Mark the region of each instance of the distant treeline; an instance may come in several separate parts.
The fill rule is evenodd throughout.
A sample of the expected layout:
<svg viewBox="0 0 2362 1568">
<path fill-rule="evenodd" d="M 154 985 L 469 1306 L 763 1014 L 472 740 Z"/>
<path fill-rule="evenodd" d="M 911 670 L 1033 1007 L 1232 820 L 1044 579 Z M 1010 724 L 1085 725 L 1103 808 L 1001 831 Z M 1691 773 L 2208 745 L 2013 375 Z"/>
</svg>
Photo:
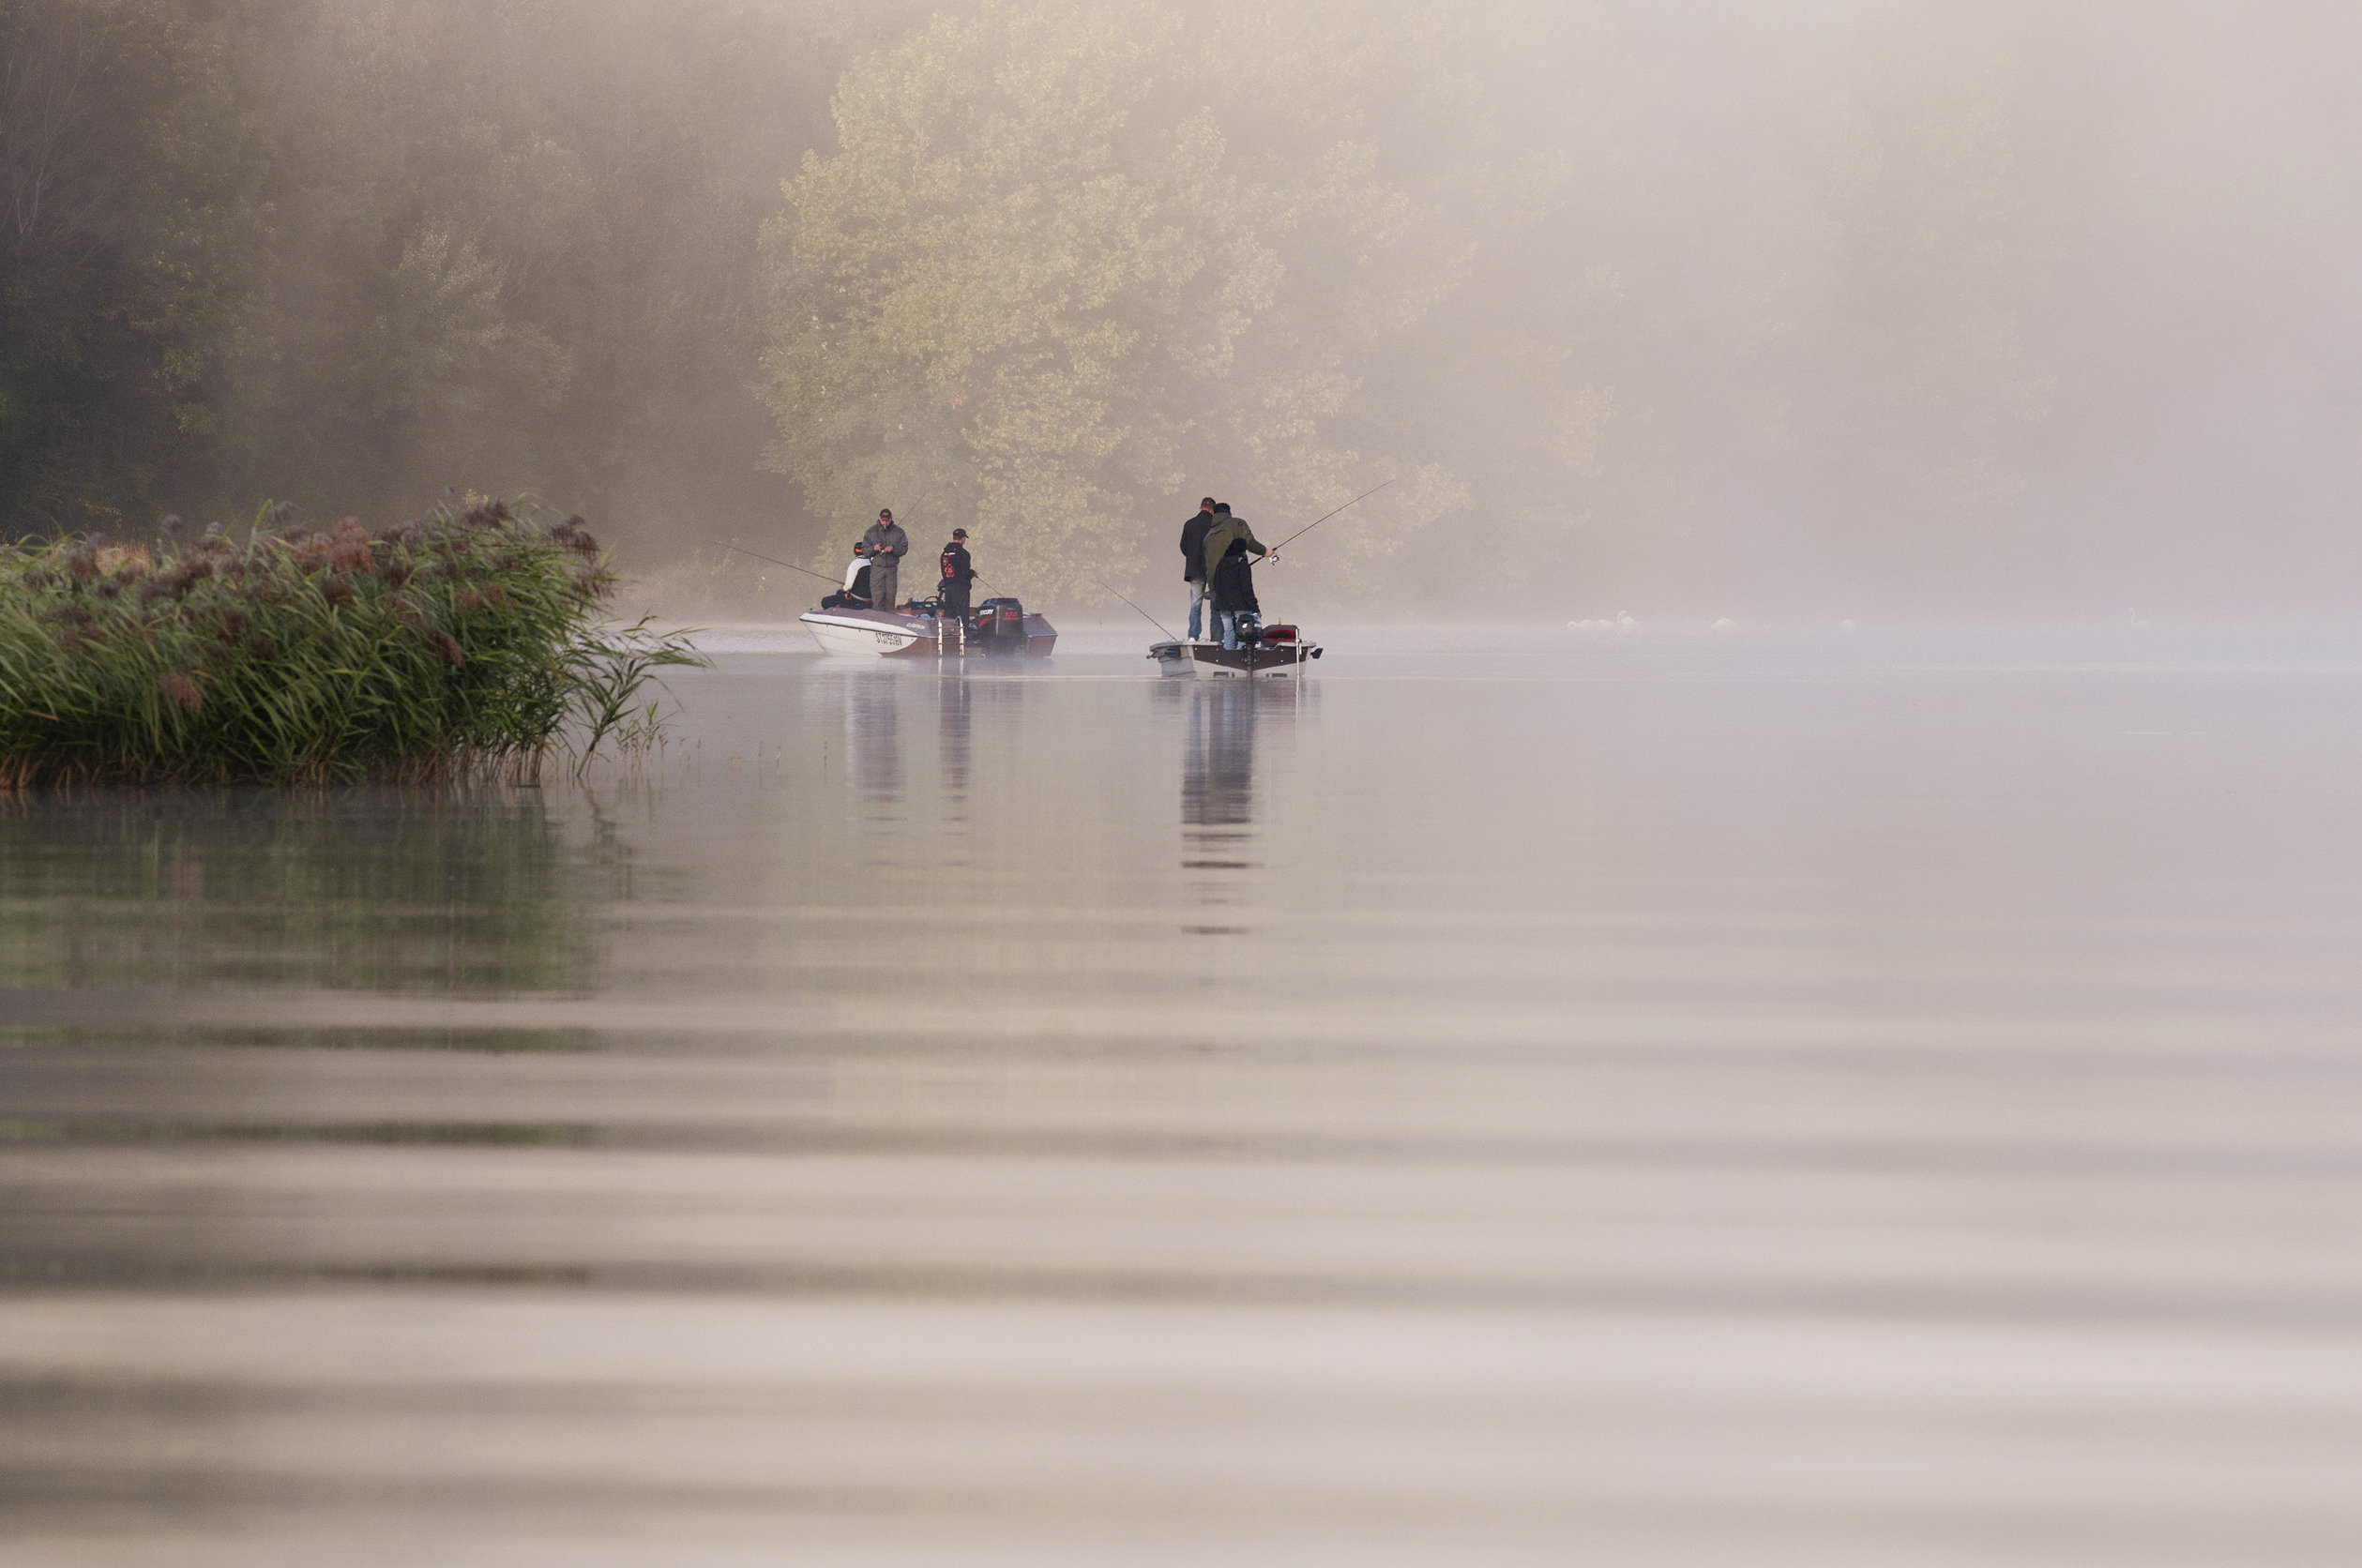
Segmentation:
<svg viewBox="0 0 2362 1568">
<path fill-rule="evenodd" d="M 2161 36 L 2031 7 L 1718 7 L 1405 0 L 0 0 L 0 531 L 144 535 L 167 510 L 220 518 L 275 497 L 311 516 L 414 514 L 447 490 L 537 494 L 598 520 L 640 566 L 737 538 L 825 560 L 882 504 L 928 531 L 976 527 L 1028 594 L 1084 596 L 1173 566 L 1167 534 L 1209 489 L 1275 528 L 1389 476 L 1401 481 L 1323 538 L 1325 592 L 1430 601 L 1511 585 L 1579 593 L 1568 611 L 1609 613 L 1650 584 L 1811 599 L 1814 575 L 1933 591 L 2019 572 L 2052 545 L 2028 475 L 2084 436 L 2076 409 L 2133 407 L 2162 381 L 2153 319 L 2089 243 L 2096 225 L 2135 237 L 2148 218 L 2084 199 L 2128 88 L 2096 88 L 2076 64 Z"/>
</svg>

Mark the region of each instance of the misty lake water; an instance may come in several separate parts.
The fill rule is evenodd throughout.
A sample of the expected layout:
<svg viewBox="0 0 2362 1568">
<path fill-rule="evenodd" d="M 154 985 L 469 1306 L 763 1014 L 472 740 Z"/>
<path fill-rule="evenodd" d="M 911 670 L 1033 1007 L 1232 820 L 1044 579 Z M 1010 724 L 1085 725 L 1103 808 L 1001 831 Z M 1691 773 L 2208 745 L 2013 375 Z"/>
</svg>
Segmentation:
<svg viewBox="0 0 2362 1568">
<path fill-rule="evenodd" d="M 1343 633 L 1308 682 L 1164 682 L 1116 626 L 1069 633 L 1056 658 L 954 672 L 813 657 L 788 629 L 718 634 L 719 669 L 679 676 L 673 745 L 637 776 L 463 792 L 121 792 L 0 802 L 0 1561 L 85 1564 L 923 1562 L 2339 1563 L 2362 1555 L 2362 647 L 2114 634 L 1915 637 Z"/>
</svg>

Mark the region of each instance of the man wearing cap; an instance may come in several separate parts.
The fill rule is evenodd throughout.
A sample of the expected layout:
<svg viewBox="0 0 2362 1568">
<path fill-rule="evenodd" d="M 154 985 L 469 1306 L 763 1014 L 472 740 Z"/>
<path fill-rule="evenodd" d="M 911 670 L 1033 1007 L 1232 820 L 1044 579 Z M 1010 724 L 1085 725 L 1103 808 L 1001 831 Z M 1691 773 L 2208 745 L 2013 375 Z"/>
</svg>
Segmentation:
<svg viewBox="0 0 2362 1568">
<path fill-rule="evenodd" d="M 964 617 L 969 611 L 970 586 L 976 576 L 965 543 L 967 535 L 965 529 L 955 529 L 940 558 L 941 572 L 940 599 L 944 613 Z"/>
<path fill-rule="evenodd" d="M 909 537 L 895 521 L 890 509 L 881 509 L 877 521 L 866 530 L 861 540 L 862 550 L 870 560 L 873 607 L 890 612 L 899 607 L 898 574 L 900 561 L 909 552 Z"/>
<path fill-rule="evenodd" d="M 1216 500 L 1209 496 L 1202 500 L 1200 509 L 1185 522 L 1180 538 L 1180 550 L 1185 561 L 1185 580 L 1190 592 L 1187 638 L 1193 642 L 1201 639 L 1201 617 L 1207 598 L 1209 576 L 1204 548 L 1205 536 L 1216 519 Z"/>
</svg>

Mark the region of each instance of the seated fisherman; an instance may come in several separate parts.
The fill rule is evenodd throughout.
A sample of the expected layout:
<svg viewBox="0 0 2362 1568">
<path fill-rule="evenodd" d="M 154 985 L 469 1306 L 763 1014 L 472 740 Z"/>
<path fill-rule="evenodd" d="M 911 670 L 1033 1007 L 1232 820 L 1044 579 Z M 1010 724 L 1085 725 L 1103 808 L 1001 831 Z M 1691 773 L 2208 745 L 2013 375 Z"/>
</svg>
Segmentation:
<svg viewBox="0 0 2362 1568">
<path fill-rule="evenodd" d="M 824 599 L 821 609 L 867 609 L 871 607 L 871 573 L 865 547 L 856 546 L 854 559 L 848 567 L 842 587 Z"/>
<path fill-rule="evenodd" d="M 1250 612 L 1260 617 L 1260 609 L 1253 587 L 1249 542 L 1244 538 L 1233 538 L 1219 560 L 1212 574 L 1210 594 L 1217 622 L 1220 627 L 1222 647 L 1236 650 L 1239 617 Z"/>
</svg>

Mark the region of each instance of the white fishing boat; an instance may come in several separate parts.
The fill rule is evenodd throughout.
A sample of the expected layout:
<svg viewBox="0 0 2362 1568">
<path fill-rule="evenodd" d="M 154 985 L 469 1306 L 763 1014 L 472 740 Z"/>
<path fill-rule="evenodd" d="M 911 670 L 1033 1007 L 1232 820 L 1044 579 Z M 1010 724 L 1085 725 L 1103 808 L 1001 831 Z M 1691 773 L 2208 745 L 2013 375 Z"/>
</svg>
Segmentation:
<svg viewBox="0 0 2362 1568">
<path fill-rule="evenodd" d="M 1295 625 L 1250 626 L 1241 626 L 1238 648 L 1225 648 L 1219 641 L 1168 640 L 1152 644 L 1147 656 L 1158 662 L 1160 674 L 1170 677 L 1221 678 L 1303 677 L 1324 654 L 1322 645 L 1303 639 Z"/>
<path fill-rule="evenodd" d="M 987 599 L 964 618 L 938 613 L 930 607 L 912 613 L 844 607 L 815 609 L 799 617 L 825 653 L 842 656 L 923 658 L 1008 656 L 1047 656 L 1053 651 L 1057 633 L 1044 616 L 1026 613 L 1017 599 Z"/>
</svg>

